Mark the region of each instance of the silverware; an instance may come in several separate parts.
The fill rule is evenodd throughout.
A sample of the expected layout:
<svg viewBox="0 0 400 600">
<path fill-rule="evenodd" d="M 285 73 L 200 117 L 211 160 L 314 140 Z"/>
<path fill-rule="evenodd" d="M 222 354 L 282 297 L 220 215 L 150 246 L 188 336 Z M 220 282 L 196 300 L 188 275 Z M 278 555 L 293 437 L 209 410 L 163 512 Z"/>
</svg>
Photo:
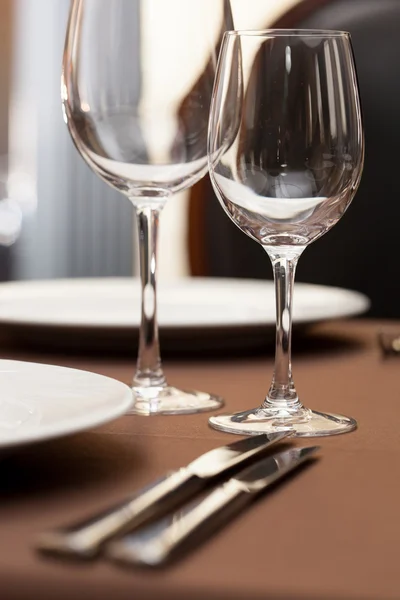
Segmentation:
<svg viewBox="0 0 400 600">
<path fill-rule="evenodd" d="M 386 332 L 380 332 L 378 335 L 378 342 L 383 353 L 387 355 L 394 354 L 400 354 L 400 334 L 398 333 L 394 334 Z"/>
<path fill-rule="evenodd" d="M 279 442 L 293 433 L 290 429 L 279 433 L 267 434 L 246 438 L 228 445 L 214 449 L 202 455 L 186 466 L 157 481 L 120 504 L 81 522 L 61 529 L 43 533 L 38 539 L 36 546 L 39 551 L 52 554 L 83 558 L 94 558 L 104 543 L 112 537 L 124 533 L 137 527 L 155 517 L 161 516 L 182 504 L 201 490 L 213 479 L 234 467 L 261 455 L 274 443 Z"/>
<path fill-rule="evenodd" d="M 174 558 L 190 544 L 210 535 L 220 526 L 238 512 L 258 494 L 310 458 L 319 447 L 291 448 L 261 460 L 237 474 L 208 494 L 204 500 L 199 501 L 163 520 L 122 538 L 110 542 L 105 549 L 105 553 L 108 558 L 123 564 L 153 567 L 160 566 Z"/>
</svg>

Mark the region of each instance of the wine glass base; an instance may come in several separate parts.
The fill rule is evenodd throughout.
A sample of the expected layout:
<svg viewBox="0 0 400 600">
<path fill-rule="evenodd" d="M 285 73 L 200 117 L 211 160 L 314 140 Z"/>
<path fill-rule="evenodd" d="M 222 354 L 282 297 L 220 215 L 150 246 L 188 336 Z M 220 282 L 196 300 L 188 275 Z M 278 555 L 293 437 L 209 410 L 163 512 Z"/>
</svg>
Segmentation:
<svg viewBox="0 0 400 600">
<path fill-rule="evenodd" d="M 205 412 L 219 409 L 224 403 L 222 398 L 208 393 L 195 390 L 187 391 L 183 391 L 171 386 L 158 387 L 136 387 L 132 388 L 134 396 L 134 403 L 127 415 L 170 415 L 189 414 Z"/>
<path fill-rule="evenodd" d="M 336 435 L 349 432 L 357 428 L 357 423 L 354 419 L 344 416 L 332 413 L 323 413 L 315 411 L 306 411 L 308 417 L 300 420 L 295 417 L 289 417 L 279 418 L 275 415 L 268 414 L 268 411 L 262 408 L 257 408 L 252 410 L 231 414 L 222 414 L 214 416 L 209 419 L 210 426 L 218 430 L 230 433 L 242 435 L 256 435 L 264 433 L 273 433 L 288 430 L 293 432 L 296 437 L 315 437 Z"/>
</svg>

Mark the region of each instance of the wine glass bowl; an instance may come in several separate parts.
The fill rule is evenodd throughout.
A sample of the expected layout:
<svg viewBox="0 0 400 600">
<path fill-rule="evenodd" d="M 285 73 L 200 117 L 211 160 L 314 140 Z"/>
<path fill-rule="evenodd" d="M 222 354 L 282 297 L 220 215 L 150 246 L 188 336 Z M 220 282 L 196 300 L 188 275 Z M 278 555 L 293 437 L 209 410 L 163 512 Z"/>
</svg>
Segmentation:
<svg viewBox="0 0 400 600">
<path fill-rule="evenodd" d="M 276 287 L 277 327 L 275 370 L 272 384 L 262 407 L 239 414 L 213 417 L 209 422 L 216 428 L 242 434 L 275 431 L 289 426 L 302 436 L 329 435 L 354 429 L 355 420 L 337 415 L 317 413 L 306 408 L 300 402 L 293 382 L 291 364 L 291 322 L 294 275 L 297 262 L 305 247 L 327 232 L 342 216 L 352 200 L 360 182 L 364 157 L 364 141 L 358 88 L 350 37 L 346 32 L 314 30 L 269 30 L 263 31 L 233 31 L 225 34 L 217 72 L 209 128 L 209 164 L 211 181 L 222 206 L 234 223 L 245 233 L 264 247 L 272 262 Z"/>
<path fill-rule="evenodd" d="M 221 405 L 221 399 L 204 392 L 185 392 L 168 385 L 162 369 L 158 339 L 156 268 L 158 230 L 160 213 L 166 202 L 176 193 L 188 188 L 204 175 L 207 169 L 207 138 L 208 120 L 217 60 L 223 33 L 233 27 L 229 0 L 81 0 L 73 0 L 66 39 L 61 89 L 65 119 L 76 147 L 91 169 L 101 178 L 130 199 L 137 216 L 140 249 L 140 270 L 142 286 L 142 311 L 137 369 L 132 386 L 135 402 L 132 413 L 147 414 L 168 414 L 189 413 L 215 409 Z"/>
<path fill-rule="evenodd" d="M 347 34 L 340 32 L 292 32 L 283 30 L 259 35 L 255 32 L 227 33 L 226 45 L 237 49 L 230 49 L 229 56 L 234 65 L 233 74 L 238 80 L 236 113 L 233 119 L 239 124 L 230 129 L 229 148 L 216 160 L 212 158 L 212 180 L 224 207 L 235 223 L 251 237 L 263 245 L 305 245 L 321 236 L 337 222 L 350 203 L 359 183 L 363 158 L 361 128 L 352 126 L 360 121 L 359 105 L 354 94 L 356 83 Z M 211 131 L 211 158 L 226 141 L 227 119 L 224 126 Z M 216 111 L 232 113 L 232 106 L 225 108 L 225 101 L 220 100 L 212 115 L 211 125 L 215 127 Z M 232 82 L 223 80 L 219 72 L 219 86 L 232 88 Z M 222 55 L 221 70 L 228 68 Z"/>
</svg>

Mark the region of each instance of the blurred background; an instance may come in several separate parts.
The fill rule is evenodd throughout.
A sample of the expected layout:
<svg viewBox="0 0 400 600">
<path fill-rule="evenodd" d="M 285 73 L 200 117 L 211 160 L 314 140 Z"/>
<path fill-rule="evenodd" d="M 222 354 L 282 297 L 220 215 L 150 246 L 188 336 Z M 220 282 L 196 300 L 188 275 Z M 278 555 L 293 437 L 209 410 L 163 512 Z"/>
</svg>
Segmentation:
<svg viewBox="0 0 400 600">
<path fill-rule="evenodd" d="M 70 0 L 0 0 L 0 276 L 1 280 L 18 279 L 131 275 L 137 272 L 136 234 L 133 211 L 127 200 L 109 187 L 93 174 L 75 150 L 62 117 L 60 98 L 60 78 L 62 54 Z M 187 218 L 189 194 L 181 194 L 168 204 L 162 218 L 160 262 L 160 276 L 165 278 L 188 275 L 190 270 L 187 245 Z M 248 1 L 233 0 L 235 15 L 242 28 L 274 19 L 284 6 L 293 5 L 293 0 L 251 0 L 252 7 L 250 11 Z M 166 18 L 176 19 L 176 15 L 169 14 L 166 1 Z"/>
<path fill-rule="evenodd" d="M 63 46 L 70 0 L 0 0 L 0 280 L 108 276 L 124 276 L 138 273 L 136 238 L 133 210 L 126 199 L 110 188 L 91 172 L 75 150 L 62 117 L 60 98 L 60 75 Z M 299 264 L 298 280 L 341 286 L 361 291 L 373 298 L 372 316 L 398 317 L 397 282 L 397 243 L 400 212 L 396 181 L 399 83 L 396 75 L 400 8 L 398 0 L 238 0 L 231 0 L 237 29 L 277 27 L 345 29 L 352 33 L 359 76 L 366 131 L 367 155 L 361 187 L 348 213 L 333 230 L 306 251 Z M 235 228 L 219 207 L 206 177 L 190 191 L 173 198 L 162 214 L 160 265 L 160 277 L 165 279 L 190 275 L 269 278 L 271 270 L 262 249 Z M 166 2 L 166 19 L 175 19 Z"/>
</svg>

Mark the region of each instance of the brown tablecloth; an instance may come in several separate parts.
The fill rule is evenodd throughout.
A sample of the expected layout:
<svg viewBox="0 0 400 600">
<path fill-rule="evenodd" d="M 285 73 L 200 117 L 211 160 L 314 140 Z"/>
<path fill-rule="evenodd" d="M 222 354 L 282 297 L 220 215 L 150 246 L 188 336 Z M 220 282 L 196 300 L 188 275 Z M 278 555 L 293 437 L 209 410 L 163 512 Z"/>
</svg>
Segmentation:
<svg viewBox="0 0 400 600">
<path fill-rule="evenodd" d="M 33 547 L 35 536 L 43 530 L 76 519 L 116 501 L 171 469 L 180 467 L 203 452 L 237 438 L 209 429 L 206 414 L 180 417 L 126 417 L 94 431 L 38 445 L 0 457 L 0 599 L 85 599 L 116 600 L 121 598 L 210 599 L 278 599 L 305 600 L 361 599 L 382 600 L 400 597 L 400 357 L 383 359 L 377 343 L 377 332 L 383 328 L 400 331 L 400 323 L 382 323 L 359 320 L 318 326 L 307 340 L 295 345 L 294 370 L 296 385 L 304 403 L 309 407 L 346 413 L 358 419 L 359 430 L 346 435 L 319 439 L 321 457 L 318 462 L 258 501 L 234 521 L 182 561 L 161 572 L 128 571 L 100 561 L 86 565 L 51 561 L 35 554 Z M 166 361 L 165 368 L 170 381 L 183 387 L 211 390 L 225 397 L 228 408 L 237 410 L 258 405 L 266 393 L 272 373 L 272 355 L 242 358 Z M 23 355 L 15 351 L 11 357 L 78 367 L 129 381 L 133 368 L 133 358 L 84 357 L 37 354 Z M 311 441 L 299 440 L 295 444 L 306 445 Z"/>
</svg>

